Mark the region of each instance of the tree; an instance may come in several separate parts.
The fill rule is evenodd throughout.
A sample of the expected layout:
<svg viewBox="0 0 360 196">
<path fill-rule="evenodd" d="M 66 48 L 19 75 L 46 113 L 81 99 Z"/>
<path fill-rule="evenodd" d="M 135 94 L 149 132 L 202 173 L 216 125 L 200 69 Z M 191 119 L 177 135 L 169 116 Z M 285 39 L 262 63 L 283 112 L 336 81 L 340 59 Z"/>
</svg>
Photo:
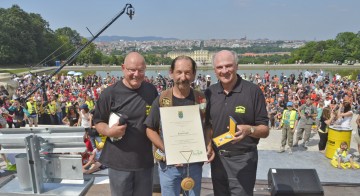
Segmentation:
<svg viewBox="0 0 360 196">
<path fill-rule="evenodd" d="M 81 41 L 82 41 L 80 34 L 76 31 L 68 27 L 64 27 L 56 30 L 55 31 L 55 35 L 59 41 L 61 45 L 58 46 L 59 51 L 57 53 L 57 59 L 59 60 L 63 60 L 67 59 L 70 55 L 72 55 L 75 50 L 81 45 Z"/>
<path fill-rule="evenodd" d="M 159 64 L 159 58 L 154 54 L 145 54 L 144 56 L 146 63 L 150 65 L 154 65 Z"/>
<path fill-rule="evenodd" d="M 76 60 L 77 63 L 81 65 L 84 64 L 90 64 L 94 62 L 94 56 L 96 49 L 95 44 L 91 43 L 79 54 L 79 55 Z M 83 38 L 81 42 L 81 45 L 83 45 L 87 43 L 89 41 L 85 38 Z"/>
<path fill-rule="evenodd" d="M 5 10 L 0 11 L 0 33 L 1 31 L 0 38 L 0 62 L 8 64 L 16 63 L 21 64 L 26 63 L 33 62 L 35 56 L 37 56 L 36 47 L 36 43 L 34 39 L 33 29 L 31 23 L 31 19 L 28 14 L 21 9 L 18 5 L 14 5 L 10 8 Z"/>
<path fill-rule="evenodd" d="M 48 55 L 58 44 L 57 40 L 49 26 L 48 22 L 41 18 L 40 14 L 29 13 L 24 12 L 18 5 L 14 5 L 8 9 L 0 9 L 0 64 L 33 64 L 38 62 L 48 56 Z"/>
</svg>

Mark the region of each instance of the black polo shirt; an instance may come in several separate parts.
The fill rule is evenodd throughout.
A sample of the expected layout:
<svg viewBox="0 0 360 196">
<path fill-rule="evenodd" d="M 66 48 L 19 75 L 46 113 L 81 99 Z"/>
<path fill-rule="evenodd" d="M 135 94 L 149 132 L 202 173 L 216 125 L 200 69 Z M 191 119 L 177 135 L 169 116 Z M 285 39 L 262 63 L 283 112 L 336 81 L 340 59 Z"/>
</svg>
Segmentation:
<svg viewBox="0 0 360 196">
<path fill-rule="evenodd" d="M 150 111 L 151 105 L 157 96 L 158 94 L 156 88 L 151 83 L 143 82 L 139 89 L 131 89 L 125 86 L 121 80 L 105 89 L 101 94 L 96 106 L 94 117 L 94 123 L 104 122 L 108 124 L 110 113 L 115 112 L 126 115 L 128 116 L 126 133 L 121 140 L 112 142 L 108 137 L 101 155 L 100 162 L 103 164 L 113 169 L 125 171 L 135 171 L 153 167 L 152 142 L 146 137 L 146 127 L 143 123 Z"/>
<path fill-rule="evenodd" d="M 218 136 L 228 131 L 229 121 L 229 116 L 232 116 L 236 120 L 237 124 L 252 125 L 252 126 L 259 125 L 264 125 L 268 126 L 268 117 L 264 95 L 258 86 L 248 81 L 244 80 L 237 74 L 237 81 L 232 91 L 231 91 L 226 95 L 220 82 L 213 85 L 208 88 L 205 93 L 207 100 L 206 121 L 206 125 L 211 126 L 213 130 L 213 138 Z M 260 139 L 248 136 L 241 141 L 234 144 L 230 142 L 220 147 L 220 149 L 225 149 L 231 151 L 248 149 L 257 145 Z"/>
</svg>

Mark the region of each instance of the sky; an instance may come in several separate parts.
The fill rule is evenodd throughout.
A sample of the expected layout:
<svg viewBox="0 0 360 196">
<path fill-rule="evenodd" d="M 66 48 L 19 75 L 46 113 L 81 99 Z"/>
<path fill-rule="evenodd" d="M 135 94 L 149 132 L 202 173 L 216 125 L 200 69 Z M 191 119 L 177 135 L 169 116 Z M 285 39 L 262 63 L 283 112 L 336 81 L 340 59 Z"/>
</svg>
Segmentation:
<svg viewBox="0 0 360 196">
<path fill-rule="evenodd" d="M 357 33 L 360 29 L 360 0 L 126 0 L 5 0 L 1 0 L 0 8 L 8 8 L 15 4 L 28 13 L 38 13 L 50 24 L 50 28 L 54 30 L 63 27 L 68 27 L 79 32 L 81 36 L 88 37 L 92 35 L 87 31 L 88 27 L 94 35 L 117 14 L 123 9 L 126 3 L 131 3 L 135 9 L 135 15 L 131 21 L 125 13 L 101 35 L 113 35 L 139 37 L 144 36 L 156 36 L 168 38 L 189 39 L 238 39 L 246 36 L 249 39 L 292 40 L 304 40 L 308 41 L 334 39 L 339 32 L 352 32 Z"/>
</svg>

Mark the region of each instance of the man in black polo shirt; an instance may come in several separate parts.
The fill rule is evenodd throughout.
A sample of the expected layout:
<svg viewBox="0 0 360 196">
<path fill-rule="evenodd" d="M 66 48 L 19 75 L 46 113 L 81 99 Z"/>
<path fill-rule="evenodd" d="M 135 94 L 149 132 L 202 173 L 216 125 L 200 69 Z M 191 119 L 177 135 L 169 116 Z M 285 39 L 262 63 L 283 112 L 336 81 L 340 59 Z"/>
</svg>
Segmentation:
<svg viewBox="0 0 360 196">
<path fill-rule="evenodd" d="M 102 153 L 100 158 L 100 162 L 109 168 L 109 173 L 110 187 L 112 195 L 117 196 L 123 195 L 142 196 L 152 196 L 152 181 L 153 165 L 152 144 L 146 135 L 146 128 L 143 123 L 150 111 L 151 105 L 158 94 L 155 87 L 151 84 L 144 81 L 146 67 L 144 58 L 140 54 L 135 52 L 131 52 L 126 57 L 122 69 L 124 78 L 104 90 L 101 94 L 95 109 L 94 120 L 95 125 L 98 132 L 103 135 L 108 136 Z M 116 124 L 110 127 L 108 125 L 110 113 L 114 112 L 127 115 L 128 119 L 125 125 Z M 120 140 L 112 140 L 108 137 L 121 138 Z"/>
<path fill-rule="evenodd" d="M 242 79 L 237 73 L 237 54 L 231 51 L 224 50 L 215 54 L 213 58 L 214 71 L 219 81 L 220 82 L 209 87 L 205 93 L 207 99 L 206 122 L 209 137 L 214 138 L 228 131 L 229 121 L 229 116 L 233 117 L 237 124 L 236 132 L 233 141 L 219 147 L 214 146 L 214 150 L 216 154 L 215 158 L 211 165 L 212 179 L 215 196 L 234 195 L 253 195 L 253 190 L 255 183 L 258 157 L 257 146 L 260 138 L 265 138 L 269 135 L 268 118 L 264 96 L 259 87 L 254 84 Z"/>
</svg>

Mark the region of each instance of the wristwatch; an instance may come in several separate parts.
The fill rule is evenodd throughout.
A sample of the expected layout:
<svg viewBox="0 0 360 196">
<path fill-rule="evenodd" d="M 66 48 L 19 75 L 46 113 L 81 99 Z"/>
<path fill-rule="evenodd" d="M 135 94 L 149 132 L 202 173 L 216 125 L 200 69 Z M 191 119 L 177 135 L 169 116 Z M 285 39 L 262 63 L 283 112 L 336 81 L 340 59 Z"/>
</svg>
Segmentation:
<svg viewBox="0 0 360 196">
<path fill-rule="evenodd" d="M 254 133 L 255 131 L 255 130 L 254 126 L 250 126 L 250 135 Z"/>
</svg>

